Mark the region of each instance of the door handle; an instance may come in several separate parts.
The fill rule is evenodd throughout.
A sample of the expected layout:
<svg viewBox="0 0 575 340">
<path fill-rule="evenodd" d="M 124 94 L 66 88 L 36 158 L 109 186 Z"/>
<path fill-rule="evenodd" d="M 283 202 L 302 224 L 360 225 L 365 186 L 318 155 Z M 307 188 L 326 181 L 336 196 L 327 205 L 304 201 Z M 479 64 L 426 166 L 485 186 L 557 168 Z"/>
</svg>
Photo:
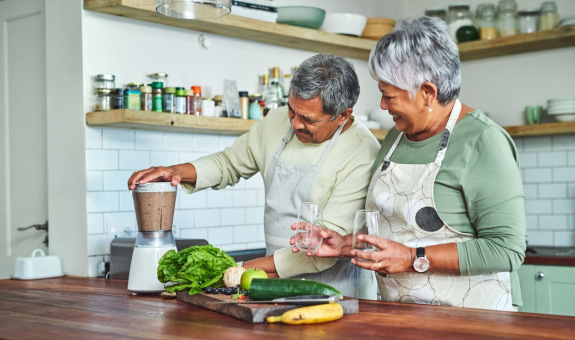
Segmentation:
<svg viewBox="0 0 575 340">
<path fill-rule="evenodd" d="M 537 272 L 536 277 L 537 280 L 542 280 L 545 276 L 543 272 Z"/>
</svg>

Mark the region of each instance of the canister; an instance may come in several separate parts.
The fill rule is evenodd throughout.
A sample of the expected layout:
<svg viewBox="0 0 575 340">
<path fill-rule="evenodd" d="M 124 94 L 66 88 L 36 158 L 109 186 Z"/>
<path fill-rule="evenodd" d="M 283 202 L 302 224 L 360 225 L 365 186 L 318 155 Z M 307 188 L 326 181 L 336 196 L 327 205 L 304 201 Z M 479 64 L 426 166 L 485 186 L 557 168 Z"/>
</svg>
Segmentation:
<svg viewBox="0 0 575 340">
<path fill-rule="evenodd" d="M 111 98 L 111 109 L 124 109 L 126 108 L 125 99 L 125 89 L 123 88 L 116 88 L 111 90 L 112 93 Z"/>
<path fill-rule="evenodd" d="M 541 6 L 539 21 L 539 30 L 542 31 L 549 30 L 558 27 L 559 23 L 559 15 L 557 11 L 557 6 L 555 1 L 549 1 L 547 2 L 543 2 Z"/>
<path fill-rule="evenodd" d="M 94 106 L 94 110 L 97 111 L 106 111 L 111 109 L 111 89 L 103 88 L 96 88 L 95 91 Z"/>
<path fill-rule="evenodd" d="M 115 76 L 111 74 L 99 74 L 94 77 L 94 88 L 96 89 L 100 88 L 107 89 L 111 89 L 115 88 Z"/>
<path fill-rule="evenodd" d="M 126 108 L 128 109 L 137 110 L 141 110 L 141 92 L 138 90 L 127 90 L 126 93 Z"/>
<path fill-rule="evenodd" d="M 162 112 L 163 110 L 163 83 L 161 82 L 152 82 L 151 86 L 152 88 L 152 100 L 153 102 L 152 107 L 152 111 L 158 112 Z"/>
<path fill-rule="evenodd" d="M 518 31 L 517 28 L 517 4 L 515 0 L 500 0 L 498 3 L 497 24 L 499 36 L 501 37 L 510 36 L 516 35 Z"/>
<path fill-rule="evenodd" d="M 148 111 L 152 111 L 153 107 L 152 89 L 151 86 L 144 85 L 146 86 L 141 86 L 140 90 L 141 94 L 141 110 Z"/>
<path fill-rule="evenodd" d="M 538 31 L 539 15 L 539 11 L 536 9 L 527 9 L 518 11 L 518 29 L 519 33 L 533 33 Z"/>
</svg>

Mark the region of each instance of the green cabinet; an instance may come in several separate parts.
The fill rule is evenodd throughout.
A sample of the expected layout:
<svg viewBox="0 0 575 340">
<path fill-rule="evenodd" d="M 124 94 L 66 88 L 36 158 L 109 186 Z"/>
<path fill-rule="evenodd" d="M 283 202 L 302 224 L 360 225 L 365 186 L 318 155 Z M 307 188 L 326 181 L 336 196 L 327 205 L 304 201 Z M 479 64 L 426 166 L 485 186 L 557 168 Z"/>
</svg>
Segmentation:
<svg viewBox="0 0 575 340">
<path fill-rule="evenodd" d="M 535 265 L 522 265 L 518 271 L 522 293 L 523 305 L 520 309 L 521 312 L 525 312 L 549 314 L 575 316 L 575 267 L 565 266 Z"/>
</svg>

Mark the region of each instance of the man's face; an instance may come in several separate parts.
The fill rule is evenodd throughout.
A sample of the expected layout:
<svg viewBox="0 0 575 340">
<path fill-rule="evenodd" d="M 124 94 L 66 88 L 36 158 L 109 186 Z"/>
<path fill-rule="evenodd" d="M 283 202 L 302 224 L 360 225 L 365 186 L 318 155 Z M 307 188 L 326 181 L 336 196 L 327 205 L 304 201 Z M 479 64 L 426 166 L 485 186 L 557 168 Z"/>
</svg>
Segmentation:
<svg viewBox="0 0 575 340">
<path fill-rule="evenodd" d="M 330 121 L 331 115 L 323 113 L 322 103 L 318 96 L 311 99 L 304 99 L 290 95 L 288 102 L 288 113 L 290 121 L 295 131 L 296 138 L 304 143 L 313 143 L 318 144 L 330 139 L 341 124 L 345 123 L 345 118 L 338 116 L 335 120 Z"/>
</svg>

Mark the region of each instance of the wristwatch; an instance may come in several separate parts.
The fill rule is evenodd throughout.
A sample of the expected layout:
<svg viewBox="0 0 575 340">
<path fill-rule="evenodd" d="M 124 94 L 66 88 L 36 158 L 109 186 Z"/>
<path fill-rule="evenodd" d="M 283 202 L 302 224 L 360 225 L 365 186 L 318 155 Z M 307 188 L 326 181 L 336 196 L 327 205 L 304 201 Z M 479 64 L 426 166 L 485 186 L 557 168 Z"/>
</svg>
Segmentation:
<svg viewBox="0 0 575 340">
<path fill-rule="evenodd" d="M 429 269 L 430 263 L 428 259 L 425 254 L 425 248 L 423 247 L 420 247 L 416 248 L 416 257 L 413 263 L 413 266 L 416 271 L 422 273 L 426 272 Z"/>
</svg>

